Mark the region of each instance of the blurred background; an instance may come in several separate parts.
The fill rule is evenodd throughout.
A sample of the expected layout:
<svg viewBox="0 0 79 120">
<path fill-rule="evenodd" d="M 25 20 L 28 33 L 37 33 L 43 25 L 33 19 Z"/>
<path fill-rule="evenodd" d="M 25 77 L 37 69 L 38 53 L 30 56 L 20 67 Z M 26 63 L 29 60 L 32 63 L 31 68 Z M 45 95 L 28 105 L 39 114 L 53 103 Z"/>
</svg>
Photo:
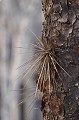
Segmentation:
<svg viewBox="0 0 79 120">
<path fill-rule="evenodd" d="M 23 71 L 26 70 L 26 63 L 33 57 L 34 53 L 34 49 L 32 45 L 29 44 L 33 43 L 34 45 L 37 40 L 33 33 L 38 37 L 41 36 L 42 26 L 42 15 L 41 0 L 0 0 L 0 120 L 42 120 L 42 114 L 39 108 L 40 108 L 40 105 L 41 101 L 39 96 L 38 95 L 38 100 L 35 100 L 34 97 L 34 93 L 35 85 L 33 81 L 34 79 L 34 77 L 30 77 L 30 81 L 29 79 L 29 76 L 31 76 L 31 73 L 29 75 L 21 76 L 23 75 Z"/>
</svg>

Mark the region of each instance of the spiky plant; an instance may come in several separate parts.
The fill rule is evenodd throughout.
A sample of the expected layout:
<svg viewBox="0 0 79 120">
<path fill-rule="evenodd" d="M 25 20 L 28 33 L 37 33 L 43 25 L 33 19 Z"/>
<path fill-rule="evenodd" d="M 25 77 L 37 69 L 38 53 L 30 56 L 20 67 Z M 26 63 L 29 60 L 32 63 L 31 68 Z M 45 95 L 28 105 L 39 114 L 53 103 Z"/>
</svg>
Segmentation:
<svg viewBox="0 0 79 120">
<path fill-rule="evenodd" d="M 55 57 L 54 48 L 56 47 L 55 42 L 53 42 L 49 41 L 49 42 L 41 38 L 40 40 L 32 31 L 30 31 L 34 34 L 38 41 L 36 44 L 32 44 L 34 47 L 36 51 L 35 52 L 34 58 L 28 63 L 28 68 L 27 66 L 25 70 L 22 74 L 21 77 L 26 77 L 29 72 L 31 72 L 31 73 L 30 77 L 33 73 L 37 74 L 36 81 L 37 87 L 36 85 L 35 93 L 34 91 L 33 95 L 35 99 L 32 103 L 37 99 L 38 91 L 39 91 L 39 89 L 42 94 L 41 109 L 43 112 L 43 116 L 44 120 L 63 120 L 64 110 L 62 106 L 63 101 L 64 99 L 64 95 L 62 90 L 61 89 L 61 85 L 62 85 L 57 79 L 56 81 L 56 76 L 58 76 L 58 79 L 61 79 L 56 66 L 59 66 L 61 69 L 62 70 L 70 77 L 71 77 L 58 62 Z M 39 65 L 39 67 L 35 67 L 37 66 Z M 26 65 L 25 63 L 23 66 Z M 32 105 L 31 110 L 33 107 Z M 23 103 L 23 101 L 20 102 Z"/>
</svg>

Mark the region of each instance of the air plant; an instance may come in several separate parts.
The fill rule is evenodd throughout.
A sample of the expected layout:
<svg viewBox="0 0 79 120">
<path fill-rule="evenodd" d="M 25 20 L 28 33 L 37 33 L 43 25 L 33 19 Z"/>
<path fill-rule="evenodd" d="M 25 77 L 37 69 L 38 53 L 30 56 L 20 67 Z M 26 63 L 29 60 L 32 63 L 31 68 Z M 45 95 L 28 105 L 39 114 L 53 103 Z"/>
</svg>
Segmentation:
<svg viewBox="0 0 79 120">
<path fill-rule="evenodd" d="M 63 120 L 63 115 L 62 115 L 58 114 L 60 113 L 60 107 L 62 104 L 64 99 L 64 95 L 62 94 L 61 93 L 61 98 L 58 98 L 57 94 L 56 96 L 56 93 L 58 90 L 60 86 L 57 81 L 55 77 L 56 75 L 57 74 L 60 80 L 60 76 L 57 69 L 57 66 L 59 66 L 63 72 L 64 72 L 70 77 L 71 77 L 65 70 L 58 62 L 55 58 L 55 54 L 54 49 L 56 46 L 53 41 L 48 41 L 42 38 L 43 37 L 39 38 L 31 31 L 36 38 L 37 38 L 38 42 L 36 44 L 32 44 L 34 47 L 36 51 L 35 52 L 34 58 L 28 63 L 28 67 L 26 69 L 22 74 L 20 77 L 26 77 L 29 72 L 33 71 L 31 75 L 31 77 L 33 73 L 36 73 L 37 74 L 36 81 L 36 88 L 34 93 L 33 94 L 36 100 L 37 98 L 37 96 L 39 89 L 42 94 L 41 109 L 43 112 L 43 114 L 44 120 Z M 26 64 L 23 64 L 24 67 L 27 63 L 24 63 Z M 37 66 L 39 65 L 39 67 L 35 67 Z M 20 102 L 23 103 L 23 101 Z M 61 113 L 63 114 L 63 112 Z"/>
</svg>

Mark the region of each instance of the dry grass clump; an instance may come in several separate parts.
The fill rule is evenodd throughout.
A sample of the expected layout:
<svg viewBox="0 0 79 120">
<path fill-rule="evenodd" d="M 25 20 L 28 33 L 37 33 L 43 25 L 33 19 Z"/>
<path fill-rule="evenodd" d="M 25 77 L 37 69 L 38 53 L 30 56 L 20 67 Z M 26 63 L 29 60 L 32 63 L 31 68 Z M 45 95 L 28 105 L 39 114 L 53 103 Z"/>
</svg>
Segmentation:
<svg viewBox="0 0 79 120">
<path fill-rule="evenodd" d="M 63 95 L 61 93 L 61 99 L 59 99 L 56 95 L 56 94 L 58 91 L 59 86 L 57 80 L 56 82 L 55 75 L 57 74 L 59 78 L 60 80 L 60 78 L 56 65 L 60 67 L 63 71 L 64 72 L 70 77 L 71 77 L 57 61 L 55 58 L 54 47 L 55 49 L 55 44 L 51 41 L 47 41 L 41 38 L 40 40 L 32 31 L 31 31 L 37 39 L 39 41 L 35 44 L 31 44 L 34 46 L 35 50 L 35 54 L 33 59 L 28 63 L 28 67 L 26 69 L 22 74 L 21 77 L 25 78 L 30 71 L 31 73 L 30 77 L 31 76 L 33 76 L 31 75 L 35 73 L 37 74 L 36 81 L 36 88 L 34 93 L 33 93 L 35 100 L 39 97 L 37 97 L 38 95 L 38 91 L 40 90 L 42 94 L 41 110 L 43 111 L 44 120 L 58 120 L 60 116 L 62 118 L 59 114 L 60 110 L 60 107 L 64 99 Z M 26 65 L 25 63 L 23 66 Z M 23 103 L 23 101 L 20 102 Z M 37 66 L 39 67 L 36 67 Z"/>
</svg>

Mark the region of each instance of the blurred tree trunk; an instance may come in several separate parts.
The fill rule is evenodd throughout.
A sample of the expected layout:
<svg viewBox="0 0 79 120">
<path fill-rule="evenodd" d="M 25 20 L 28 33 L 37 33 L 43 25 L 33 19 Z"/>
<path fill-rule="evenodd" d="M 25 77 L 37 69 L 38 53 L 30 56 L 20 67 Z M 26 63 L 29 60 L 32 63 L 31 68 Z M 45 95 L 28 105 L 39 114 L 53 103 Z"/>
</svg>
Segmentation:
<svg viewBox="0 0 79 120">
<path fill-rule="evenodd" d="M 20 79 L 17 79 L 20 75 L 23 69 L 16 69 L 30 59 L 33 55 L 33 50 L 31 46 L 31 49 L 30 46 L 30 42 L 34 43 L 36 40 L 32 33 L 30 32 L 29 32 L 28 28 L 32 30 L 37 36 L 41 34 L 42 21 L 41 20 L 42 15 L 41 6 L 41 1 L 27 0 L 0 0 L 0 120 L 22 120 L 23 117 L 24 119 L 24 120 L 28 119 L 27 116 L 28 116 L 30 120 L 33 119 L 33 115 L 32 113 L 36 111 L 32 110 L 30 114 L 27 114 L 26 105 L 27 107 L 27 99 L 25 102 L 23 110 L 24 113 L 22 113 L 22 106 L 21 109 L 18 105 L 21 95 L 20 91 L 16 92 L 18 91 L 15 89 L 20 89 L 20 86 L 27 82 L 25 77 L 23 80 L 22 76 Z M 33 81 L 31 81 L 28 86 L 29 88 L 33 86 Z M 25 99 L 26 97 L 27 91 L 24 92 L 26 93 L 24 97 Z M 31 101 L 29 98 L 29 103 L 30 105 Z M 22 48 L 15 48 L 17 47 L 22 47 Z M 25 49 L 21 49 L 24 47 Z M 37 15 L 37 20 L 36 18 Z M 23 53 L 25 54 L 20 54 Z M 22 94 L 24 94 L 23 92 Z M 15 90 L 17 91 L 14 91 Z M 23 115 L 20 115 L 21 114 Z"/>
<path fill-rule="evenodd" d="M 55 73 L 55 79 L 58 81 L 59 87 L 56 91 L 56 94 L 55 92 L 58 102 L 59 100 L 58 108 L 55 107 L 57 106 L 51 106 L 50 104 L 48 105 L 50 109 L 51 110 L 47 110 L 45 105 L 43 113 L 44 120 L 53 120 L 53 116 L 55 116 L 54 120 L 69 120 L 73 119 L 74 120 L 78 120 L 79 118 L 79 0 L 42 0 L 42 4 L 43 16 L 43 39 L 45 39 L 48 41 L 52 41 L 55 43 L 55 47 L 54 49 L 56 58 L 55 58 L 59 64 L 59 65 L 57 65 L 58 72 L 61 78 L 61 81 Z M 59 67 L 60 64 L 64 70 L 64 71 Z M 57 109 L 58 109 L 56 113 L 55 109 Z M 50 95 L 52 96 L 55 100 L 54 96 Z M 51 104 L 51 99 L 50 100 L 49 104 L 50 102 Z M 57 102 L 56 100 L 55 102 Z"/>
</svg>

